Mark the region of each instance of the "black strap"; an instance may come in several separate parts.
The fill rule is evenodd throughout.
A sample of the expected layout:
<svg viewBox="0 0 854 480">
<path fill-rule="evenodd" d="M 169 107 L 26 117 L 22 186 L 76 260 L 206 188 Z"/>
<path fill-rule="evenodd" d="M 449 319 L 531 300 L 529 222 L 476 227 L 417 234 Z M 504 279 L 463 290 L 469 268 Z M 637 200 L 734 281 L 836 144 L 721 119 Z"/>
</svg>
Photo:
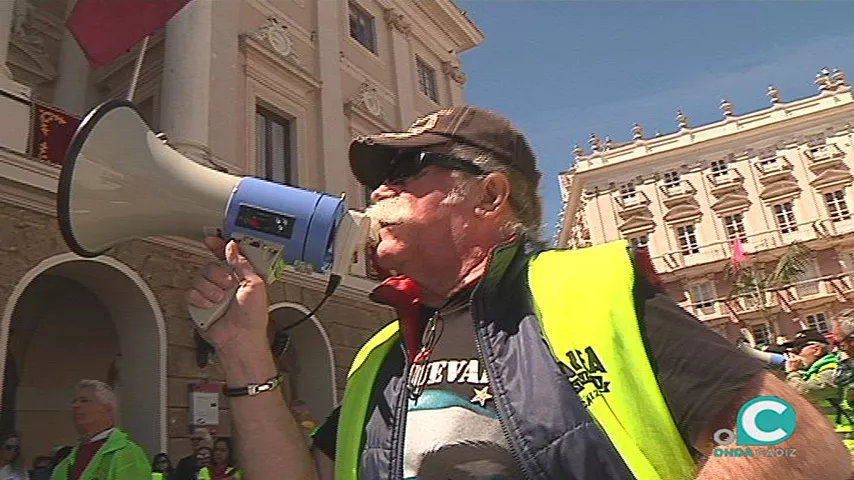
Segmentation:
<svg viewBox="0 0 854 480">
<path fill-rule="evenodd" d="M 284 382 L 281 374 L 277 374 L 276 376 L 261 384 L 251 384 L 241 387 L 235 387 L 223 386 L 223 394 L 228 397 L 254 396 L 261 393 L 273 390 Z"/>
</svg>

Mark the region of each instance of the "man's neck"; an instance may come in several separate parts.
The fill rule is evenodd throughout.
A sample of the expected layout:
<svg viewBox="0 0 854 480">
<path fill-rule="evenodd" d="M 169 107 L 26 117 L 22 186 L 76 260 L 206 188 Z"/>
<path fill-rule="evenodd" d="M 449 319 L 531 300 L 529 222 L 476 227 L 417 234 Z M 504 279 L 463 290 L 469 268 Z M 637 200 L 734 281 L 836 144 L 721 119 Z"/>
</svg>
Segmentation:
<svg viewBox="0 0 854 480">
<path fill-rule="evenodd" d="M 433 307 L 440 307 L 458 292 L 474 284 L 482 278 L 486 271 L 489 260 L 488 250 L 481 249 L 471 253 L 473 254 L 459 263 L 461 267 L 458 274 L 441 282 L 440 277 L 433 275 L 428 275 L 424 278 L 412 277 L 422 288 L 422 300 L 425 305 Z"/>
<path fill-rule="evenodd" d="M 107 431 L 115 427 L 111 424 L 102 424 L 98 425 L 95 425 L 90 428 L 87 428 L 83 435 L 86 442 L 90 442 L 94 438 L 106 431 Z"/>
</svg>

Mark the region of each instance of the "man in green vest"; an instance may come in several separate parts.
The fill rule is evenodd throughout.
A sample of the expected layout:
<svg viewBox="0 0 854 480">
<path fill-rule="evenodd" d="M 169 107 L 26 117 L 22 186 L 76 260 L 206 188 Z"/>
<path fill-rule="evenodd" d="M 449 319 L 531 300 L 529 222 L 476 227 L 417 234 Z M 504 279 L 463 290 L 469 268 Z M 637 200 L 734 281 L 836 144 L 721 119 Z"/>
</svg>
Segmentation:
<svg viewBox="0 0 854 480">
<path fill-rule="evenodd" d="M 408 130 L 356 138 L 350 148 L 350 165 L 356 179 L 373 190 L 369 214 L 378 264 L 390 274 L 370 295 L 374 301 L 394 307 L 399 317 L 371 338 L 356 355 L 349 371 L 343 401 L 315 432 L 313 446 L 307 449 L 299 427 L 280 394 L 268 394 L 282 383 L 269 347 L 266 287 L 233 243 L 210 237 L 208 247 L 231 267 L 211 263 L 195 281 L 186 298 L 195 307 L 209 308 L 237 286 L 236 297 L 225 316 L 206 331 L 226 375 L 233 424 L 247 478 L 257 480 L 287 478 L 386 479 L 442 478 L 635 479 L 641 480 L 803 478 L 845 479 L 851 472 L 847 451 L 813 405 L 674 303 L 660 290 L 647 256 L 618 241 L 579 250 L 546 250 L 537 240 L 541 229 L 540 174 L 529 142 L 507 119 L 493 112 L 469 106 L 440 109 L 416 120 Z M 723 428 L 735 431 L 738 412 L 747 401 L 758 395 L 778 396 L 795 410 L 798 427 L 776 447 L 798 450 L 797 457 L 725 457 L 713 455 L 715 432 Z"/>
<path fill-rule="evenodd" d="M 854 383 L 854 309 L 846 309 L 835 316 L 833 320 L 833 335 L 837 349 L 836 353 L 839 359 L 839 365 L 834 374 L 834 384 L 841 389 L 839 408 L 837 414 L 834 418 L 835 429 L 837 433 L 843 437 L 846 446 L 854 455 L 854 409 L 851 408 Z"/>
<path fill-rule="evenodd" d="M 127 434 L 115 426 L 116 396 L 108 384 L 95 380 L 81 380 L 76 387 L 76 393 L 72 405 L 75 428 L 79 435 L 80 440 L 67 457 L 57 465 L 51 476 L 51 480 L 151 480 L 151 465 L 143 449 L 129 438 Z"/>
</svg>

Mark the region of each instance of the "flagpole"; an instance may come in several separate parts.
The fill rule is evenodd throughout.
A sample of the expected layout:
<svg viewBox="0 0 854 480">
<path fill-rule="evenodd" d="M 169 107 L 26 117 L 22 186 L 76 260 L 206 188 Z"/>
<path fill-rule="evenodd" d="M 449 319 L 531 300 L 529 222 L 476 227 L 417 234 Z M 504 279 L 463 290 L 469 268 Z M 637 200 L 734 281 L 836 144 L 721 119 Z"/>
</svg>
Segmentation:
<svg viewBox="0 0 854 480">
<path fill-rule="evenodd" d="M 145 53 L 149 42 L 150 36 L 146 36 L 144 39 L 138 56 L 136 62 L 131 80 L 127 96 L 127 101 L 133 101 L 133 99 L 139 78 Z"/>
</svg>

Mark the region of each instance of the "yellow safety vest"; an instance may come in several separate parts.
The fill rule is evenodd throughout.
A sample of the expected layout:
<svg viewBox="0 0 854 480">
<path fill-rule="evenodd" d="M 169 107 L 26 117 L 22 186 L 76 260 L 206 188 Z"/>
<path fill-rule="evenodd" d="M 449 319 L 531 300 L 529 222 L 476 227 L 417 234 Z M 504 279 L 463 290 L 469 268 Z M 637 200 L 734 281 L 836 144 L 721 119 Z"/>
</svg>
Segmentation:
<svg viewBox="0 0 854 480">
<path fill-rule="evenodd" d="M 197 480 L 210 480 L 213 478 L 207 466 L 197 472 Z M 238 470 L 233 467 L 228 467 L 226 471 L 226 475 L 233 475 L 234 480 L 242 480 L 243 476 L 242 471 Z"/>
<path fill-rule="evenodd" d="M 528 277 L 539 321 L 554 358 L 570 367 L 565 352 L 592 348 L 607 367 L 611 380 L 610 392 L 592 399 L 587 408 L 589 413 L 608 437 L 637 480 L 679 480 L 691 478 L 697 467 L 676 426 L 656 379 L 646 351 L 634 306 L 634 271 L 625 240 L 577 250 L 553 250 L 537 254 L 529 263 Z M 396 320 L 374 335 L 358 352 L 349 371 L 338 426 L 334 477 L 339 480 L 359 479 L 359 467 L 372 389 L 377 375 L 390 349 L 399 344 Z"/>
</svg>

